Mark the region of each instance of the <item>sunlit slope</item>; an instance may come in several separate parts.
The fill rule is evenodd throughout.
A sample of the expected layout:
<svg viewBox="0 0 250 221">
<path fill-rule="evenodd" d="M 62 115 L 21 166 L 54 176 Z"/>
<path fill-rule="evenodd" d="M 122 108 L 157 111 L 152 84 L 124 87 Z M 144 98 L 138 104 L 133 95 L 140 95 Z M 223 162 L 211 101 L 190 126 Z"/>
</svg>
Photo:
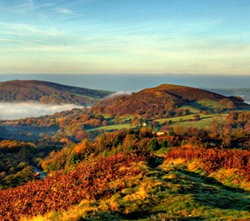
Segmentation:
<svg viewBox="0 0 250 221">
<path fill-rule="evenodd" d="M 230 109 L 245 108 L 249 106 L 244 103 L 242 99 L 234 97 L 226 97 L 222 95 L 200 89 L 190 87 L 173 85 L 168 84 L 164 84 L 157 87 L 145 89 L 139 92 L 128 95 L 124 95 L 109 97 L 101 101 L 96 103 L 92 109 L 94 112 L 117 115 L 119 116 L 133 114 L 137 115 L 158 116 L 162 116 L 167 114 L 172 113 L 186 105 L 189 105 L 190 108 L 195 108 L 199 110 L 206 110 L 214 112 L 218 109 Z"/>
<path fill-rule="evenodd" d="M 165 220 L 211 220 L 215 219 L 231 220 L 235 218 L 245 220 L 250 218 L 249 207 L 250 200 L 249 171 L 250 156 L 248 150 L 234 149 L 207 148 L 201 143 L 193 142 L 193 144 L 178 145 L 179 141 L 170 141 L 170 136 L 157 137 L 149 130 L 143 129 L 139 131 L 130 130 L 101 135 L 93 143 L 85 140 L 78 144 L 70 145 L 42 162 L 42 167 L 52 175 L 44 180 L 36 181 L 15 188 L 0 191 L 0 218 L 8 220 L 28 219 L 39 220 L 36 216 L 40 216 L 40 220 Z"/>
</svg>

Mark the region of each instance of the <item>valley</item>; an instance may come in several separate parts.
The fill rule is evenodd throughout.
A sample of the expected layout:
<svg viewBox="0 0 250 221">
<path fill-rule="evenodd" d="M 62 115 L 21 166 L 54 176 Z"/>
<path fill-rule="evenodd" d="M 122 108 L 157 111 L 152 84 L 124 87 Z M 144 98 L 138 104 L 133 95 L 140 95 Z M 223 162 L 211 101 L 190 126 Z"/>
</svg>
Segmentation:
<svg viewBox="0 0 250 221">
<path fill-rule="evenodd" d="M 0 221 L 250 221 L 250 26 L 250 0 L 177 1 L 125 0 L 82 0 L 60 1 L 44 0 L 0 0 L 0 215 Z"/>
<path fill-rule="evenodd" d="M 63 111 L 54 114 L 16 120 L 0 121 L 0 219 L 7 220 L 153 220 L 235 220 L 249 220 L 250 186 L 250 106 L 239 97 L 226 96 L 205 90 L 183 86 L 164 84 L 153 88 L 147 88 L 134 93 L 111 96 L 109 91 L 81 103 L 92 106 Z M 73 89 L 63 86 L 65 95 Z M 27 95 L 23 92 L 23 98 L 18 96 L 18 100 L 25 100 Z M 44 85 L 55 85 L 48 82 Z M 58 95 L 63 102 L 64 98 Z M 47 177 L 42 176 L 45 172 Z"/>
</svg>

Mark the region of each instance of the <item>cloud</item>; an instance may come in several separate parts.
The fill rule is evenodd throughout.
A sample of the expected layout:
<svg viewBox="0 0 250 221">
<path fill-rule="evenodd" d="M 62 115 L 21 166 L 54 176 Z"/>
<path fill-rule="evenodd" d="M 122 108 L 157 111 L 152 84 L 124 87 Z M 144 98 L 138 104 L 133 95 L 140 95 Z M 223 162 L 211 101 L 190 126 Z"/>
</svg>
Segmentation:
<svg viewBox="0 0 250 221">
<path fill-rule="evenodd" d="M 45 115 L 50 115 L 59 112 L 76 108 L 83 108 L 83 106 L 76 105 L 72 104 L 54 105 L 43 104 L 35 103 L 27 102 L 29 103 L 0 103 L 0 120 L 12 120 L 25 118 L 30 117 L 37 117 Z"/>
<path fill-rule="evenodd" d="M 0 22 L 0 27 L 2 32 L 5 36 L 7 35 L 12 36 L 12 38 L 19 36 L 25 37 L 23 36 L 37 35 L 35 36 L 43 35 L 51 37 L 52 36 L 57 36 L 62 34 L 63 33 L 56 28 L 43 26 L 36 26 L 24 23 L 16 23 Z"/>
<path fill-rule="evenodd" d="M 113 93 L 108 96 L 107 97 L 107 98 L 111 98 L 123 95 L 130 95 L 134 92 L 130 91 L 118 91 L 114 93 Z"/>
<path fill-rule="evenodd" d="M 69 9 L 65 8 L 58 8 L 57 7 L 56 12 L 60 14 L 67 15 L 73 14 L 73 11 Z"/>
<path fill-rule="evenodd" d="M 29 50 L 38 50 L 42 49 L 43 50 L 48 46 L 49 48 L 53 47 L 63 46 L 63 42 L 66 37 L 64 32 L 58 29 L 53 27 L 39 26 L 32 25 L 24 23 L 16 23 L 0 22 L 0 28 L 1 32 L 0 37 L 0 41 L 3 45 L 2 46 L 0 56 L 6 52 L 2 52 L 5 50 L 9 51 L 13 50 L 17 51 L 22 50 L 20 51 Z"/>
</svg>

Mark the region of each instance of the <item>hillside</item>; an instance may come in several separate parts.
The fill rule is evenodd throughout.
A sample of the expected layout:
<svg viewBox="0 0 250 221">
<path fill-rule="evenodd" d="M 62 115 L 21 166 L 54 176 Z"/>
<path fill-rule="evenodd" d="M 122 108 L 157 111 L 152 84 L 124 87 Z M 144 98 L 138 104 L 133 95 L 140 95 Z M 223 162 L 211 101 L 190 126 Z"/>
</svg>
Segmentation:
<svg viewBox="0 0 250 221">
<path fill-rule="evenodd" d="M 67 220 L 71 221 L 88 220 L 204 220 L 249 220 L 250 162 L 250 111 L 239 109 L 249 107 L 238 98 L 226 97 L 215 93 L 193 88 L 170 85 L 160 85 L 159 87 L 146 89 L 134 94 L 106 98 L 90 108 L 76 109 L 42 117 L 0 122 L 0 220 Z"/>
<path fill-rule="evenodd" d="M 68 103 L 84 105 L 91 105 L 97 100 L 101 99 L 106 96 L 112 92 L 107 91 L 103 91 L 83 88 L 68 86 L 50 82 L 30 80 L 25 81 L 21 80 L 15 80 L 13 81 L 9 81 L 0 83 L 0 102 L 23 102 L 32 101 L 44 103 L 49 104 L 55 104 Z"/>
<path fill-rule="evenodd" d="M 132 130 L 103 134 L 98 137 L 94 143 L 85 139 L 81 143 L 74 145 L 70 144 L 56 153 L 51 154 L 40 164 L 51 175 L 43 180 L 30 182 L 24 185 L 0 191 L 0 220 L 7 220 L 42 220 L 67 220 L 71 221 L 84 220 L 157 220 L 235 220 L 235 218 L 248 221 L 250 216 L 249 207 L 249 178 L 249 170 L 250 156 L 248 150 L 234 149 L 208 148 L 197 140 L 193 141 L 187 136 L 183 137 L 168 135 L 158 137 L 149 130 L 141 129 L 140 131 Z M 186 145 L 181 145 L 185 139 Z"/>
<path fill-rule="evenodd" d="M 160 85 L 160 86 L 143 90 L 139 92 L 128 95 L 110 96 L 94 104 L 92 108 L 66 111 L 48 116 L 44 116 L 37 118 L 29 118 L 17 121 L 0 122 L 0 139 L 19 139 L 23 141 L 31 141 L 36 142 L 44 137 L 56 139 L 62 137 L 66 137 L 72 140 L 80 140 L 87 137 L 92 138 L 104 131 L 112 131 L 124 128 L 133 128 L 144 124 L 156 131 L 163 130 L 167 127 L 176 127 L 181 126 L 190 127 L 205 128 L 209 129 L 216 121 L 224 122 L 230 111 L 241 111 L 241 109 L 249 110 L 249 105 L 244 103 L 240 98 L 228 97 L 207 91 L 199 89 L 188 87 L 172 85 Z"/>
<path fill-rule="evenodd" d="M 137 115 L 156 116 L 163 116 L 171 114 L 175 114 L 177 110 L 182 108 L 187 105 L 192 108 L 197 108 L 201 110 L 208 110 L 215 113 L 219 109 L 234 109 L 245 108 L 250 105 L 245 104 L 242 99 L 234 97 L 226 97 L 222 95 L 208 91 L 200 89 L 189 87 L 166 84 L 164 84 L 154 88 L 145 89 L 136 93 L 132 93 L 131 95 L 122 95 L 118 96 L 108 97 L 97 103 L 93 106 L 92 111 L 94 112 L 114 115 L 119 116 L 133 114 Z"/>
</svg>

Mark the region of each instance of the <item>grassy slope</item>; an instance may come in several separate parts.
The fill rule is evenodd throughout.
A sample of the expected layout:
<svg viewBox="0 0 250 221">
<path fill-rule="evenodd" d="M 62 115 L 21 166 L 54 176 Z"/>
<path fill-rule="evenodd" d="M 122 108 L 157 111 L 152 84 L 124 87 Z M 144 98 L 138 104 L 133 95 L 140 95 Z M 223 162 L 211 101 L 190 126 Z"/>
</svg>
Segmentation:
<svg viewBox="0 0 250 221">
<path fill-rule="evenodd" d="M 166 149 L 161 149 L 155 153 L 157 161 L 160 164 L 156 167 L 146 161 L 138 161 L 133 163 L 128 166 L 120 166 L 118 170 L 123 171 L 134 171 L 139 169 L 141 172 L 134 175 L 128 175 L 124 177 L 119 177 L 104 185 L 112 188 L 120 184 L 125 184 L 122 189 L 118 189 L 110 196 L 106 197 L 102 197 L 96 200 L 85 200 L 65 211 L 53 212 L 53 211 L 41 216 L 34 217 L 30 219 L 23 218 L 22 220 L 62 220 L 66 221 L 89 220 L 142 220 L 146 221 L 155 220 L 250 220 L 250 183 L 245 181 L 244 177 L 237 173 L 237 169 L 229 169 L 221 168 L 213 172 L 208 173 L 203 169 L 202 162 L 197 158 L 189 160 L 185 160 L 181 158 L 168 158 L 164 159 Z"/>
<path fill-rule="evenodd" d="M 131 128 L 131 125 L 129 124 L 116 124 L 112 125 L 104 126 L 99 127 L 86 130 L 87 132 L 96 131 L 96 130 L 101 131 L 106 131 L 115 130 L 126 129 Z"/>
<path fill-rule="evenodd" d="M 198 121 L 194 121 L 194 115 L 196 114 L 191 114 L 177 117 L 161 118 L 155 120 L 155 122 L 158 122 L 162 124 L 172 121 L 172 126 L 174 127 L 176 126 L 193 127 L 201 129 L 202 128 L 208 128 L 211 124 L 211 123 L 215 121 L 224 122 L 226 118 L 227 114 L 199 114 L 201 119 Z M 85 130 L 89 132 L 94 131 L 107 131 L 125 129 L 134 127 L 129 124 L 112 124 L 114 125 L 103 126 Z"/>
<path fill-rule="evenodd" d="M 249 192 L 244 192 L 242 189 L 230 188 L 217 181 L 212 177 L 208 177 L 187 168 L 182 161 L 165 161 L 162 165 L 157 168 L 152 168 L 143 163 L 138 163 L 133 166 L 143 168 L 146 172 L 144 176 L 141 174 L 135 177 L 129 177 L 126 179 L 127 187 L 117 192 L 109 198 L 92 201 L 84 200 L 78 206 L 73 206 L 70 210 L 62 212 L 51 212 L 43 216 L 36 217 L 31 220 L 125 220 L 203 220 L 230 220 L 235 218 L 245 220 L 250 218 L 249 206 L 250 200 Z M 119 178 L 114 183 L 120 182 Z"/>
<path fill-rule="evenodd" d="M 178 126 L 191 127 L 202 128 L 209 127 L 213 121 L 215 121 L 224 122 L 227 115 L 228 114 L 219 114 L 221 115 L 215 114 L 200 114 L 200 118 L 202 118 L 198 121 L 193 121 L 194 119 L 194 114 L 191 114 L 189 115 L 177 117 L 167 118 L 157 119 L 156 121 L 160 123 L 169 122 L 167 121 L 172 121 L 172 126 Z"/>
</svg>

